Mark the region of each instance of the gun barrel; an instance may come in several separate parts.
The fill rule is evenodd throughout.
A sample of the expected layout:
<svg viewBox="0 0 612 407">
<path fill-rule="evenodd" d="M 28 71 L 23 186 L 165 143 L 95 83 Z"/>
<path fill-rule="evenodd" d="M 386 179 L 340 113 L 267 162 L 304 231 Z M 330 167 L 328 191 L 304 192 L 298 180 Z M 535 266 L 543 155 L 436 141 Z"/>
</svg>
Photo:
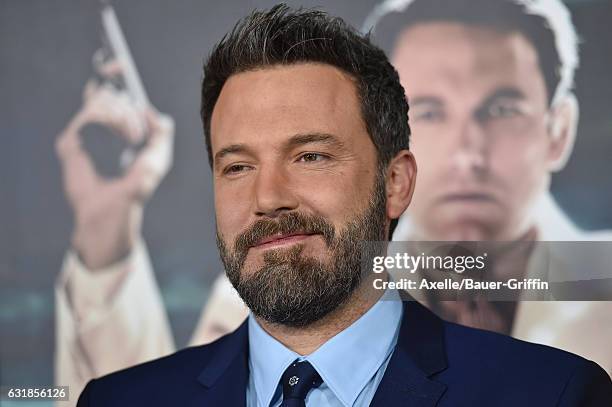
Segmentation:
<svg viewBox="0 0 612 407">
<path fill-rule="evenodd" d="M 121 28 L 114 10 L 109 4 L 105 4 L 102 9 L 102 24 L 110 45 L 115 56 L 121 65 L 124 79 L 128 93 L 136 104 L 142 107 L 149 105 L 149 100 L 145 90 Z"/>
</svg>

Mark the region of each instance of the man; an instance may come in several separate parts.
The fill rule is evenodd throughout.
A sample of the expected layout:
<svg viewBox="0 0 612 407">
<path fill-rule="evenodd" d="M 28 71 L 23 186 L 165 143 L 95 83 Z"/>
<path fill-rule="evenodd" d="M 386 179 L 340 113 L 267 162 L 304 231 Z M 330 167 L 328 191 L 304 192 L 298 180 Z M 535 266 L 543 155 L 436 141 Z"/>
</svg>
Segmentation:
<svg viewBox="0 0 612 407">
<path fill-rule="evenodd" d="M 557 205 L 549 191 L 551 174 L 563 168 L 573 147 L 578 117 L 578 104 L 572 92 L 574 73 L 578 63 L 577 37 L 568 10 L 560 1 L 484 0 L 383 1 L 372 13 L 366 22 L 381 43 L 386 43 L 411 105 L 412 149 L 420 162 L 414 200 L 400 221 L 393 240 L 469 240 L 514 242 L 497 260 L 493 273 L 501 274 L 511 267 L 517 278 L 540 273 L 547 267 L 559 275 L 578 250 L 553 250 L 544 257 L 533 241 L 587 241 L 612 239 L 611 233 L 586 233 L 578 230 Z M 522 302 L 518 303 L 448 302 L 430 298 L 428 305 L 446 319 L 468 325 L 506 333 L 522 339 L 558 347 L 595 360 L 612 373 L 612 308 L 609 302 Z"/>
<path fill-rule="evenodd" d="M 407 103 L 396 73 L 380 50 L 340 21 L 317 11 L 291 10 L 282 5 L 265 12 L 254 12 L 221 41 L 206 63 L 202 88 L 202 117 L 214 182 L 218 245 L 229 279 L 252 312 L 237 331 L 211 344 L 197 347 L 90 382 L 81 396 L 78 405 L 222 405 L 235 406 L 374 405 L 600 405 L 612 401 L 612 384 L 605 372 L 594 363 L 564 352 L 444 322 L 416 302 L 380 301 L 380 293 L 371 290 L 371 277 L 361 271 L 361 242 L 385 240 L 392 220 L 399 217 L 411 201 L 417 168 L 408 147 Z"/>
<path fill-rule="evenodd" d="M 518 278 L 552 268 L 557 275 L 579 249 L 542 254 L 532 241 L 587 241 L 612 239 L 612 233 L 587 233 L 580 231 L 560 209 L 548 190 L 552 173 L 563 168 L 572 150 L 578 119 L 578 104 L 571 90 L 578 61 L 577 37 L 568 10 L 560 1 L 480 0 L 392 1 L 383 2 L 375 8 L 365 23 L 365 31 L 372 29 L 378 40 L 387 46 L 412 105 L 413 149 L 418 157 L 423 158 L 413 203 L 402 217 L 394 234 L 394 240 L 481 240 L 514 242 L 497 261 L 496 273 L 514 267 Z M 595 360 L 612 373 L 612 311 L 609 302 L 524 302 L 518 303 L 450 302 L 431 299 L 427 304 L 445 318 L 464 324 L 501 332 L 526 340 L 555 346 Z M 242 314 L 238 306 L 233 314 Z"/>
<path fill-rule="evenodd" d="M 144 206 L 172 165 L 172 151 L 174 132 L 173 120 L 150 106 L 137 108 L 127 94 L 107 84 L 100 84 L 93 81 L 87 83 L 83 95 L 83 104 L 57 139 L 56 148 L 62 166 L 64 190 L 74 214 L 74 228 L 72 236 L 72 248 L 66 255 L 56 288 L 56 383 L 67 386 L 77 394 L 92 377 L 171 353 L 174 345 L 166 315 L 151 268 L 148 254 L 141 236 Z M 114 178 L 107 178 L 98 173 L 94 161 L 82 144 L 81 130 L 94 125 L 104 125 L 134 145 L 146 139 L 145 146 L 122 175 Z M 111 79 L 121 74 L 122 67 L 114 60 L 95 67 L 102 77 Z M 135 323 L 138 327 L 139 335 L 116 335 L 116 332 L 131 332 Z M 137 294 L 126 292 L 125 288 L 138 287 Z M 72 402 L 58 402 L 58 405 L 76 405 Z M 119 353 L 116 358 L 108 355 Z"/>
<path fill-rule="evenodd" d="M 457 2 L 450 1 L 383 2 L 366 24 L 367 30 L 375 24 L 375 36 L 389 43 L 395 64 L 412 103 L 413 148 L 422 160 L 413 204 L 401 219 L 394 240 L 471 238 L 478 239 L 519 239 L 531 250 L 528 238 L 540 240 L 592 240 L 606 238 L 605 234 L 586 234 L 578 230 L 558 208 L 548 190 L 550 173 L 561 168 L 571 152 L 577 119 L 577 105 L 570 90 L 578 60 L 575 32 L 567 9 L 558 1 L 521 2 L 509 0 Z M 144 243 L 140 239 L 129 247 L 119 245 L 121 253 L 130 252 L 124 259 L 112 255 L 99 268 L 70 252 L 58 286 L 58 382 L 80 390 L 90 378 L 172 352 L 174 347 L 158 288 L 154 282 Z M 594 360 L 611 372 L 612 315 L 607 302 L 523 302 L 514 307 L 492 307 L 486 304 L 436 302 L 429 305 L 446 318 L 465 324 L 503 332 L 522 339 L 558 347 Z M 542 126 L 536 126 L 537 143 L 529 141 L 530 132 L 523 132 L 520 139 L 497 137 L 498 143 L 483 142 L 484 136 L 504 124 L 517 122 L 516 108 L 525 106 L 526 102 L 507 95 L 487 100 L 490 87 L 501 79 L 502 71 L 492 64 L 483 65 L 481 71 L 467 72 L 460 82 L 438 77 L 426 79 L 425 75 L 438 74 L 434 67 L 459 68 L 464 49 L 476 59 L 475 49 L 505 67 L 509 57 L 519 62 L 533 62 L 535 49 L 537 65 L 531 74 L 518 76 L 522 88 L 540 91 L 536 112 L 549 118 L 549 128 L 556 128 L 553 159 L 543 159 Z M 238 327 L 248 311 L 224 275 L 216 282 L 190 344 L 207 343 Z M 496 175 L 495 199 L 456 200 L 448 205 L 430 205 L 433 193 L 465 184 L 465 179 L 488 172 Z M 477 128 L 476 144 L 455 145 L 466 117 L 472 117 L 471 129 Z M 546 35 L 528 35 L 532 38 L 550 38 L 537 48 L 519 35 L 527 18 L 529 31 L 536 29 Z M 93 250 L 106 246 L 103 237 L 93 231 L 86 241 Z M 506 37 L 516 40 L 514 48 L 502 55 Z M 110 210 L 104 212 L 108 219 L 121 219 L 125 213 Z M 481 159 L 470 147 L 491 146 Z M 429 103 L 419 96 L 432 94 L 445 105 Z M 470 92 L 448 94 L 454 84 L 460 84 Z M 456 26 L 454 30 L 442 30 L 433 37 L 448 19 Z M 461 113 L 440 121 L 441 114 L 459 109 Z M 528 272 L 539 267 L 530 254 Z M 115 342 L 101 338 L 114 338 L 127 346 L 115 347 Z M 127 329 L 133 322 L 144 328 L 140 330 Z M 545 83 L 545 89 L 531 86 L 531 82 Z M 495 15 L 505 17 L 502 30 Z M 416 31 L 423 43 L 412 40 Z M 92 292 L 101 296 L 99 302 L 92 298 Z M 524 154 L 536 148 L 537 156 Z M 110 242 L 126 240 L 110 236 Z M 414 221 L 418 222 L 419 234 L 415 233 Z M 128 236 L 139 235 L 130 229 Z M 472 29 L 461 30 L 467 23 Z M 500 10 L 510 7 L 510 14 Z"/>
<path fill-rule="evenodd" d="M 66 254 L 56 286 L 56 332 L 55 381 L 58 385 L 69 386 L 73 394 L 79 394 L 91 378 L 172 353 L 175 349 L 173 337 L 142 234 L 143 215 L 147 203 L 172 166 L 174 123 L 171 117 L 157 111 L 154 107 L 138 105 L 127 91 L 111 84 L 123 75 L 124 67 L 115 59 L 104 61 L 101 49 L 93 56 L 94 67 L 101 81 L 91 79 L 85 86 L 82 105 L 57 138 L 56 147 L 63 174 L 63 187 L 74 216 L 71 248 Z M 219 279 L 212 287 L 212 298 L 200 319 L 192 343 L 207 343 L 236 328 L 245 318 L 244 305 L 226 279 Z M 124 138 L 129 144 L 145 146 L 136 152 L 133 162 L 115 177 L 110 178 L 98 172 L 97 164 L 84 146 L 81 132 L 94 129 L 96 125 L 110 130 L 106 134 Z M 76 400 L 56 404 L 74 406 Z M 228 309 L 239 309 L 237 313 L 224 313 Z"/>
</svg>

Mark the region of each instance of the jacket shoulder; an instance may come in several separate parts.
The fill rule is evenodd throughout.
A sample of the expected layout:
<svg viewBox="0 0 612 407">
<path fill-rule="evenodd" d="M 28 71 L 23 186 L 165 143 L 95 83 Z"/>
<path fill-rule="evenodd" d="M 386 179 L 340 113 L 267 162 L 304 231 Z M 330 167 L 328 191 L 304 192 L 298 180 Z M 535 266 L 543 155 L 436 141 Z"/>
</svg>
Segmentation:
<svg viewBox="0 0 612 407">
<path fill-rule="evenodd" d="M 170 355 L 120 370 L 90 381 L 79 397 L 78 407 L 84 406 L 141 405 L 145 403 L 153 405 L 173 405 L 182 397 L 199 392 L 202 386 L 197 380 L 199 374 L 224 347 L 236 333 L 234 332 L 223 337 L 209 344 L 185 348 Z"/>
<path fill-rule="evenodd" d="M 525 403 L 541 397 L 540 403 L 558 403 L 563 406 L 569 400 L 592 397 L 598 401 L 605 400 L 612 403 L 612 383 L 607 373 L 597 364 L 579 356 L 553 347 L 531 343 L 493 332 L 467 327 L 444 321 L 445 342 L 447 353 L 448 369 L 439 376 L 444 379 L 457 383 L 462 380 L 475 380 L 479 385 L 480 390 L 486 389 L 513 388 L 513 397 L 524 398 Z M 591 404 L 568 404 L 569 405 L 599 405 Z"/>
</svg>

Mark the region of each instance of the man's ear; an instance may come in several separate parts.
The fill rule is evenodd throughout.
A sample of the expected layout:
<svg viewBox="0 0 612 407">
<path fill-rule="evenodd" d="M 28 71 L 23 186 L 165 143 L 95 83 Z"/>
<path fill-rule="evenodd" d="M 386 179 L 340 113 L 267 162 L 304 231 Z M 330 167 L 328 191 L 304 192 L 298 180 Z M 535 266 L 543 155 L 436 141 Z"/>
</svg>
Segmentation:
<svg viewBox="0 0 612 407">
<path fill-rule="evenodd" d="M 549 168 L 551 172 L 559 171 L 565 166 L 572 152 L 576 135 L 579 113 L 579 107 L 575 96 L 570 92 L 552 107 L 548 131 L 551 138 L 549 153 Z"/>
<path fill-rule="evenodd" d="M 387 169 L 386 177 L 387 211 L 387 216 L 391 219 L 395 219 L 399 218 L 408 206 L 411 201 L 415 185 L 417 170 L 415 158 L 411 152 L 407 150 L 401 150 L 391 161 Z"/>
</svg>

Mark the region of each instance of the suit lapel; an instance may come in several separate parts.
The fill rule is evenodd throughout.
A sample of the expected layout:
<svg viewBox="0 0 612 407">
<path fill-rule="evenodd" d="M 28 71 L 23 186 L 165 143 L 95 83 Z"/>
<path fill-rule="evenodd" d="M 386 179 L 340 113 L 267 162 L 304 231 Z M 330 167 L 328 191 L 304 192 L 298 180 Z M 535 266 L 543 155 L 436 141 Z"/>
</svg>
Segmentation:
<svg viewBox="0 0 612 407">
<path fill-rule="evenodd" d="M 246 390 L 248 382 L 248 326 L 246 320 L 236 331 L 228 336 L 226 341 L 220 344 L 219 348 L 214 350 L 212 358 L 197 378 L 204 390 L 202 399 L 194 400 L 193 406 L 214 406 L 221 405 L 231 407 L 246 407 Z"/>
<path fill-rule="evenodd" d="M 439 318 L 417 302 L 413 300 L 404 302 L 404 314 L 396 348 L 392 355 L 382 380 L 371 403 L 372 407 L 381 407 L 393 405 L 410 406 L 435 406 L 446 389 L 446 385 L 429 378 L 433 375 L 445 369 L 447 365 L 444 341 L 443 323 Z"/>
<path fill-rule="evenodd" d="M 392 405 L 428 407 L 435 406 L 446 389 L 446 385 L 429 378 L 447 367 L 442 320 L 414 300 L 404 302 L 404 312 L 397 345 L 392 355 L 382 380 L 371 403 L 372 407 L 386 407 Z M 188 404 L 194 406 L 220 405 L 232 407 L 246 406 L 246 389 L 248 382 L 248 327 L 246 320 L 242 325 L 214 350 L 213 356 L 196 379 L 204 388 L 202 396 Z"/>
</svg>

